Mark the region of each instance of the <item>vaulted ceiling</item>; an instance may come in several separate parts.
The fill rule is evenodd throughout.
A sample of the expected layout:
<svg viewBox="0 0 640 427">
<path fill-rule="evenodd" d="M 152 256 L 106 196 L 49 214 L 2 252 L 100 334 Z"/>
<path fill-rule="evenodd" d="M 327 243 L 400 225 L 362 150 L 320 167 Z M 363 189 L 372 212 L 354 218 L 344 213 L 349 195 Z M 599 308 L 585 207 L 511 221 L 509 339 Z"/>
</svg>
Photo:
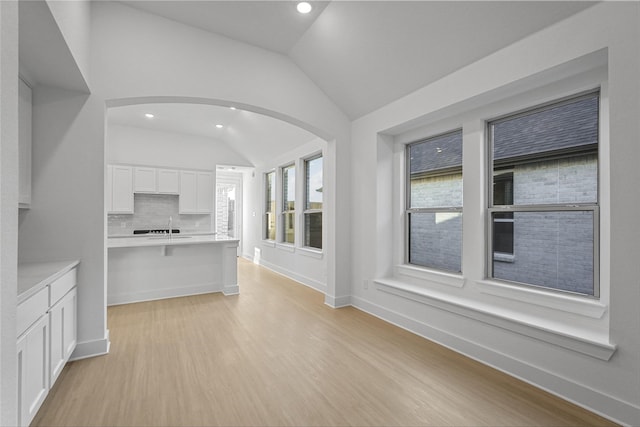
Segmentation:
<svg viewBox="0 0 640 427">
<path fill-rule="evenodd" d="M 310 77 L 349 118 L 356 119 L 508 45 L 588 7 L 595 2 L 571 1 L 346 1 L 340 0 L 311 2 L 314 7 L 309 15 L 298 14 L 293 1 L 139 1 L 122 1 L 132 7 L 208 31 L 286 55 Z"/>
</svg>

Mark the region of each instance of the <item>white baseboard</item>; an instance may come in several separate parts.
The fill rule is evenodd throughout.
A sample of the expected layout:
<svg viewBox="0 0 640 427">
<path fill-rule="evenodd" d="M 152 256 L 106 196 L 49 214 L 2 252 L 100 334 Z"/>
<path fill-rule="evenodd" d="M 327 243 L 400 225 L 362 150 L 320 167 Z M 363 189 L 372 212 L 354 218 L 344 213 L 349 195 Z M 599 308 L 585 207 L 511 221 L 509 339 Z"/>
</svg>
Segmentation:
<svg viewBox="0 0 640 427">
<path fill-rule="evenodd" d="M 234 295 L 238 295 L 239 293 L 239 287 L 236 283 L 236 285 L 228 286 L 224 286 L 222 293 L 226 296 Z"/>
<path fill-rule="evenodd" d="M 336 297 L 328 295 L 325 294 L 325 304 L 333 308 L 339 308 L 346 307 L 351 305 L 351 296 L 346 296 Z"/>
<path fill-rule="evenodd" d="M 260 261 L 260 265 L 266 268 L 275 272 L 283 275 L 304 285 L 316 290 L 324 294 L 326 293 L 326 284 L 320 282 L 314 279 L 305 276 L 271 263 L 262 259 Z"/>
<path fill-rule="evenodd" d="M 351 296 L 351 305 L 356 308 L 413 333 L 450 349 L 548 392 L 606 418 L 623 425 L 636 425 L 640 417 L 640 407 L 572 381 L 489 348 L 431 326 L 356 296 Z"/>
<path fill-rule="evenodd" d="M 163 289 L 152 290 L 118 294 L 114 295 L 108 295 L 108 299 L 107 304 L 108 306 L 148 301 L 163 299 L 186 296 L 217 292 L 222 292 L 222 285 L 211 283 L 206 284 L 202 284 Z"/>
<path fill-rule="evenodd" d="M 110 346 L 109 334 L 109 330 L 106 330 L 105 337 L 101 339 L 81 342 L 77 344 L 69 360 L 70 361 L 74 361 L 97 356 L 108 354 Z"/>
</svg>

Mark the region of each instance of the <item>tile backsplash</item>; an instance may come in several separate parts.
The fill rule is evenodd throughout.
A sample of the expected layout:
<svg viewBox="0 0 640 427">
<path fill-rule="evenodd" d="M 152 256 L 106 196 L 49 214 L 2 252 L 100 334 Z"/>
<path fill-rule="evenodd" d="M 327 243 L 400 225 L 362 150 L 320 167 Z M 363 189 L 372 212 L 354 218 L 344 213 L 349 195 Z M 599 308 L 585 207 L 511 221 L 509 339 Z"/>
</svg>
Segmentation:
<svg viewBox="0 0 640 427">
<path fill-rule="evenodd" d="M 178 199 L 178 195 L 142 194 L 134 194 L 134 214 L 108 214 L 108 235 L 131 235 L 135 229 L 167 229 L 169 217 L 172 216 L 173 229 L 180 229 L 181 232 L 209 232 L 213 229 L 212 224 L 212 217 L 210 214 L 186 215 L 179 215 Z"/>
</svg>

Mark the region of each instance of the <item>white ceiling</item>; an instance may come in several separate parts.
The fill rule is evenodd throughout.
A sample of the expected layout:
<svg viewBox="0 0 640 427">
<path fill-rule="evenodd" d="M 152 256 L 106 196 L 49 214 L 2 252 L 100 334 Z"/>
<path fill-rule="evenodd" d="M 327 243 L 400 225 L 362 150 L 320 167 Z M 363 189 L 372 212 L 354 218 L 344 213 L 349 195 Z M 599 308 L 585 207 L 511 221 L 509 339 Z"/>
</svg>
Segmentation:
<svg viewBox="0 0 640 427">
<path fill-rule="evenodd" d="M 198 104 L 170 103 L 172 104 L 142 104 L 112 108 L 108 109 L 108 124 L 121 125 L 200 136 L 215 139 L 223 142 L 254 164 L 259 164 L 265 159 L 271 158 L 273 154 L 289 151 L 298 146 L 318 138 L 307 131 L 283 121 L 256 113 L 242 110 L 232 110 L 226 107 Z M 145 117 L 145 113 L 154 114 L 152 119 Z M 223 128 L 217 128 L 215 124 L 222 124 Z"/>
<path fill-rule="evenodd" d="M 308 15 L 297 14 L 294 1 L 226 1 L 204 0 L 193 1 L 131 0 L 120 2 L 132 7 L 243 42 L 286 55 L 306 73 L 349 118 L 356 119 L 439 79 L 473 62 L 594 4 L 594 2 L 572 1 L 355 1 L 341 0 L 313 2 L 314 10 Z M 110 112 L 110 122 L 206 136 L 222 140 L 255 163 L 275 152 L 288 150 L 315 137 L 311 134 L 281 121 L 253 113 L 214 106 L 176 104 L 156 105 L 152 106 L 157 118 L 151 121 L 143 117 L 149 106 L 120 107 Z M 215 129 L 216 122 L 226 125 L 223 129 Z"/>
</svg>

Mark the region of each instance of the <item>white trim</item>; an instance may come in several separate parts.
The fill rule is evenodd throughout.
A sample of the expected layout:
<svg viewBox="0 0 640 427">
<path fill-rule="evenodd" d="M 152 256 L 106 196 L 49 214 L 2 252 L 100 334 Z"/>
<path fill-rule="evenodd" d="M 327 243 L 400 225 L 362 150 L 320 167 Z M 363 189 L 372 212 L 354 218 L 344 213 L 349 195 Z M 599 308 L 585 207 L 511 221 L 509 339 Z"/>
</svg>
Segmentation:
<svg viewBox="0 0 640 427">
<path fill-rule="evenodd" d="M 214 283 L 207 283 L 173 288 L 148 290 L 142 291 L 109 295 L 107 303 L 108 306 L 156 300 L 195 295 L 208 293 L 221 292 L 221 285 Z"/>
<path fill-rule="evenodd" d="M 240 285 L 237 284 L 233 285 L 227 285 L 223 287 L 222 293 L 226 296 L 237 295 L 239 294 L 239 286 Z"/>
<path fill-rule="evenodd" d="M 298 247 L 297 250 L 299 254 L 305 256 L 317 259 L 322 259 L 324 254 L 321 250 L 311 249 L 313 248 L 307 247 Z"/>
<path fill-rule="evenodd" d="M 325 295 L 325 305 L 335 309 L 340 308 L 351 306 L 351 299 L 354 297 L 350 295 L 346 296 L 336 297 L 328 295 Z"/>
<path fill-rule="evenodd" d="M 598 319 L 602 318 L 608 307 L 597 300 L 568 294 L 545 291 L 545 290 L 485 280 L 479 280 L 474 283 L 482 293 L 550 308 L 587 317 Z"/>
<path fill-rule="evenodd" d="M 326 293 L 326 284 L 320 282 L 316 280 L 281 267 L 274 264 L 263 259 L 261 259 L 260 266 L 282 275 L 301 284 L 311 288 L 324 294 Z"/>
<path fill-rule="evenodd" d="M 261 242 L 263 246 L 265 246 L 275 248 L 276 244 L 275 240 L 264 240 L 264 238 Z"/>
<path fill-rule="evenodd" d="M 69 360 L 70 361 L 75 361 L 87 358 L 104 355 L 109 353 L 110 347 L 109 331 L 107 328 L 104 338 L 97 340 L 78 342 Z"/>
<path fill-rule="evenodd" d="M 630 402 L 623 401 L 612 395 L 607 394 L 568 379 L 495 350 L 446 331 L 439 329 L 395 311 L 386 308 L 356 296 L 351 296 L 351 302 L 353 307 L 438 344 L 525 382 L 622 425 L 632 425 L 632 421 L 623 420 L 636 420 L 640 411 L 640 407 Z M 617 414 L 615 418 L 606 414 Z"/>
<path fill-rule="evenodd" d="M 444 310 L 478 321 L 552 344 L 605 361 L 609 360 L 616 350 L 616 346 L 609 343 L 598 342 L 582 337 L 571 335 L 532 323 L 524 319 L 519 319 L 508 317 L 502 314 L 497 314 L 493 311 L 472 306 L 462 298 L 456 298 L 450 295 L 401 282 L 393 279 L 374 279 L 377 290 Z"/>
<path fill-rule="evenodd" d="M 276 243 L 275 246 L 278 249 L 287 252 L 294 253 L 296 250 L 295 246 L 293 244 L 285 243 Z"/>
<path fill-rule="evenodd" d="M 460 288 L 464 287 L 465 283 L 464 277 L 460 274 L 450 273 L 426 269 L 410 265 L 395 265 L 395 272 L 397 276 L 402 276 L 420 279 L 421 280 L 425 280 L 442 285 Z"/>
</svg>

